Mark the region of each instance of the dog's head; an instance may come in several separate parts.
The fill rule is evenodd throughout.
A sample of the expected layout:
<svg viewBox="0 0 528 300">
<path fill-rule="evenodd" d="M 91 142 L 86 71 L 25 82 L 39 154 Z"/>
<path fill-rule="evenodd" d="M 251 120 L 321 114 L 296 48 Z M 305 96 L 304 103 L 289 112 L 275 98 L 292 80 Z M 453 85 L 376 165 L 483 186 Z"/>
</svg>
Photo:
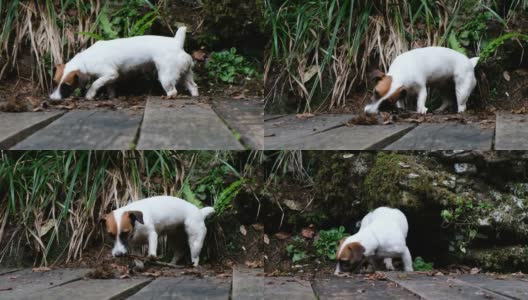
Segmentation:
<svg viewBox="0 0 528 300">
<path fill-rule="evenodd" d="M 74 92 L 76 88 L 80 87 L 82 82 L 85 80 L 85 76 L 79 70 L 67 71 L 66 64 L 60 64 L 55 67 L 55 73 L 53 81 L 57 86 L 54 92 L 49 96 L 53 100 L 60 100 L 68 97 Z"/>
<path fill-rule="evenodd" d="M 129 241 L 133 238 L 137 223 L 144 224 L 143 217 L 143 213 L 140 211 L 127 211 L 120 213 L 113 211 L 103 217 L 102 222 L 104 223 L 105 229 L 109 236 L 114 239 L 114 246 L 112 250 L 112 255 L 116 257 L 125 255 L 128 251 L 128 247 Z"/>
<path fill-rule="evenodd" d="M 351 272 L 358 268 L 364 260 L 364 255 L 365 249 L 359 242 L 355 242 L 344 244 L 346 239 L 347 238 L 343 238 L 340 242 L 336 255 L 336 258 L 341 269 L 346 272 Z"/>
<path fill-rule="evenodd" d="M 385 73 L 379 70 L 374 70 L 370 75 L 370 79 L 376 83 L 370 103 L 365 108 L 365 112 L 370 113 L 377 113 L 379 107 L 383 101 L 387 101 L 394 104 L 399 100 L 406 96 L 406 91 L 405 87 L 401 86 L 396 87 L 393 81 L 392 76 Z"/>
</svg>

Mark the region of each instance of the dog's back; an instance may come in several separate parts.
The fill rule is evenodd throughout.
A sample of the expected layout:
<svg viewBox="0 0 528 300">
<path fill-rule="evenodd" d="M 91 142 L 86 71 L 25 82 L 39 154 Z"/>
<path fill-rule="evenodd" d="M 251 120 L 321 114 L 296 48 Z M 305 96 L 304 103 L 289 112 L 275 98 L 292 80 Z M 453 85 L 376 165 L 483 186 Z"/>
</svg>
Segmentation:
<svg viewBox="0 0 528 300">
<path fill-rule="evenodd" d="M 406 218 L 404 214 L 398 209 L 386 207 L 379 207 L 365 216 L 362 220 L 361 225 L 360 231 L 368 228 L 369 230 L 386 232 L 388 230 L 396 230 L 403 235 L 404 239 L 407 237 L 408 229 L 408 223 Z"/>
</svg>

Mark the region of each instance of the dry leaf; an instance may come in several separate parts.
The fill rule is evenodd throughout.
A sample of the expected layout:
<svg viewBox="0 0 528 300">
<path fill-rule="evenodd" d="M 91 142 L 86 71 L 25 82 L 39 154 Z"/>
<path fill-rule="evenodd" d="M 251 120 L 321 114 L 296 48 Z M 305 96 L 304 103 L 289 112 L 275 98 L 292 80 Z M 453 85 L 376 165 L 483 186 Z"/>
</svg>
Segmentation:
<svg viewBox="0 0 528 300">
<path fill-rule="evenodd" d="M 509 82 L 510 80 L 511 79 L 509 74 L 508 71 L 504 71 L 503 74 L 504 79 Z"/>
<path fill-rule="evenodd" d="M 470 274 L 474 275 L 475 274 L 480 273 L 481 269 L 475 267 L 470 270 Z"/>
<path fill-rule="evenodd" d="M 283 232 L 279 232 L 275 234 L 275 237 L 280 240 L 284 240 L 290 238 L 291 236 L 290 234 Z"/>
<path fill-rule="evenodd" d="M 317 65 L 313 65 L 306 70 L 305 71 L 303 75 L 303 83 L 305 83 L 309 81 L 314 75 L 318 73 L 319 68 Z"/>
<path fill-rule="evenodd" d="M 267 234 L 264 234 L 264 239 L 263 237 L 264 243 L 269 245 L 270 241 L 270 240 Z"/>
<path fill-rule="evenodd" d="M 32 272 L 46 272 L 51 271 L 51 268 L 47 267 L 36 267 L 38 268 L 34 268 L 33 267 Z"/>
<path fill-rule="evenodd" d="M 42 237 L 44 236 L 55 226 L 56 222 L 54 219 L 50 219 L 40 227 L 39 236 Z"/>
<path fill-rule="evenodd" d="M 298 119 L 308 119 L 314 117 L 315 115 L 311 113 L 304 113 L 300 114 L 297 114 L 296 117 Z"/>
<path fill-rule="evenodd" d="M 244 225 L 240 225 L 240 233 L 245 236 L 247 235 L 247 231 Z"/>
<path fill-rule="evenodd" d="M 141 273 L 142 275 L 150 277 L 158 277 L 162 275 L 163 274 L 159 271 L 154 271 L 156 272 L 145 272 Z"/>
<path fill-rule="evenodd" d="M 260 223 L 255 223 L 257 224 L 252 224 L 252 226 L 255 230 L 260 231 L 264 230 L 264 225 Z"/>
<path fill-rule="evenodd" d="M 245 261 L 245 265 L 249 268 L 259 268 L 263 267 L 263 262 L 261 261 Z"/>
<path fill-rule="evenodd" d="M 311 239 L 314 237 L 315 233 L 313 229 L 309 227 L 307 228 L 302 229 L 301 234 L 304 238 Z"/>
<path fill-rule="evenodd" d="M 127 273 L 128 274 L 124 274 L 120 276 L 120 279 L 127 279 L 132 277 Z"/>
</svg>

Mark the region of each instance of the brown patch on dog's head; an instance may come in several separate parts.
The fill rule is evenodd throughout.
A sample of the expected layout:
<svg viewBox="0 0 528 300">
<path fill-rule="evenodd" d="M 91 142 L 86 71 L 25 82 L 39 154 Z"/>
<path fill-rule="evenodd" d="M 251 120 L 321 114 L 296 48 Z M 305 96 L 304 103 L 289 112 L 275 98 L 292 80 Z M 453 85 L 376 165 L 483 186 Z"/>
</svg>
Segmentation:
<svg viewBox="0 0 528 300">
<path fill-rule="evenodd" d="M 65 77 L 62 83 L 66 84 L 72 87 L 76 86 L 79 84 L 79 80 L 80 74 L 81 74 L 79 70 L 74 70 L 76 71 L 69 72 Z"/>
<path fill-rule="evenodd" d="M 127 233 L 128 232 L 132 232 L 133 229 L 136 221 L 142 224 L 144 224 L 143 217 L 143 213 L 140 211 L 128 211 L 124 212 L 121 218 L 121 232 Z"/>
<path fill-rule="evenodd" d="M 358 242 L 353 242 L 346 245 L 341 248 L 342 241 L 341 243 L 340 241 L 340 247 L 341 251 L 338 251 L 337 259 L 343 262 L 347 262 L 353 265 L 358 263 L 362 261 L 365 250 L 365 248 Z"/>
<path fill-rule="evenodd" d="M 391 87 L 392 81 L 392 77 L 389 75 L 384 75 L 378 82 L 375 87 L 374 92 L 374 96 L 375 100 L 377 100 L 383 98 L 389 91 Z"/>
<path fill-rule="evenodd" d="M 53 81 L 57 84 L 59 84 L 63 76 L 64 72 L 65 64 L 59 64 L 55 66 L 55 73 Z"/>
<path fill-rule="evenodd" d="M 112 213 L 106 214 L 101 221 L 105 223 L 105 225 L 107 233 L 114 237 L 118 236 L 117 235 L 117 231 L 118 231 L 117 225 L 113 212 Z"/>
<path fill-rule="evenodd" d="M 392 103 L 396 103 L 397 101 L 406 97 L 407 93 L 406 89 L 404 86 L 400 86 L 394 93 L 393 92 L 387 100 Z"/>
</svg>

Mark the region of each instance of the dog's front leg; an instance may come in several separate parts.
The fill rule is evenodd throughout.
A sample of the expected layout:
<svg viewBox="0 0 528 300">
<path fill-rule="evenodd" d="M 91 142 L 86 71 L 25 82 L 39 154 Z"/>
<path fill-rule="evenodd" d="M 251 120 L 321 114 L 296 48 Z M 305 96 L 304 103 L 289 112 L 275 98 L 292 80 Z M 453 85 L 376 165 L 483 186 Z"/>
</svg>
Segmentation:
<svg viewBox="0 0 528 300">
<path fill-rule="evenodd" d="M 413 270 L 412 258 L 409 250 L 408 247 L 405 247 L 404 251 L 402 254 L 402 258 L 401 256 L 404 266 L 404 271 L 408 272 L 412 272 Z"/>
<path fill-rule="evenodd" d="M 148 256 L 151 258 L 156 258 L 157 256 L 158 235 L 155 231 L 152 231 L 149 235 L 148 239 L 149 245 Z"/>
<path fill-rule="evenodd" d="M 425 114 L 427 113 L 427 109 L 425 105 L 426 104 L 427 94 L 427 89 L 424 87 L 422 87 L 418 95 L 417 106 L 417 113 L 421 114 Z"/>
<path fill-rule="evenodd" d="M 93 82 L 86 95 L 86 99 L 91 100 L 95 98 L 96 94 L 99 89 L 107 84 L 112 82 L 118 78 L 118 74 L 108 74 L 99 78 Z"/>
</svg>

